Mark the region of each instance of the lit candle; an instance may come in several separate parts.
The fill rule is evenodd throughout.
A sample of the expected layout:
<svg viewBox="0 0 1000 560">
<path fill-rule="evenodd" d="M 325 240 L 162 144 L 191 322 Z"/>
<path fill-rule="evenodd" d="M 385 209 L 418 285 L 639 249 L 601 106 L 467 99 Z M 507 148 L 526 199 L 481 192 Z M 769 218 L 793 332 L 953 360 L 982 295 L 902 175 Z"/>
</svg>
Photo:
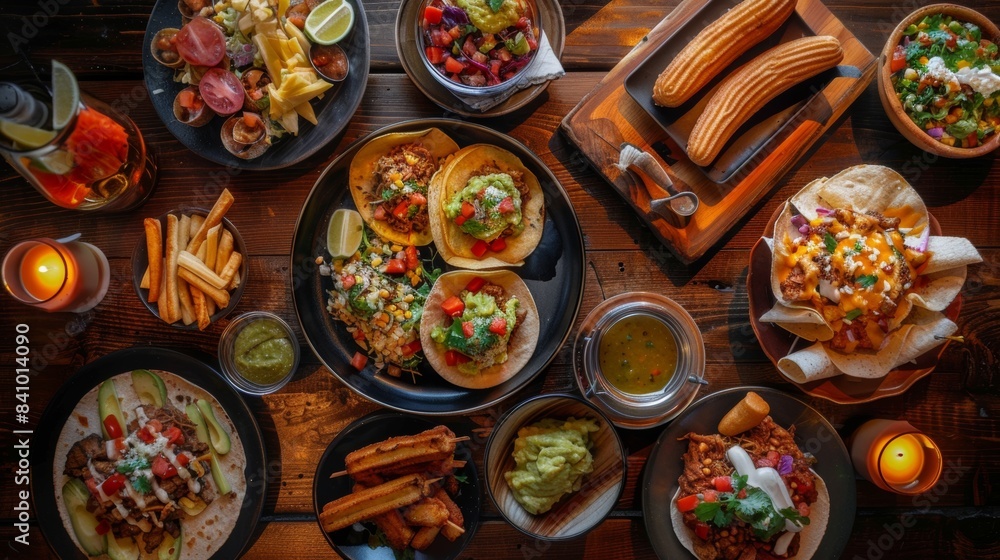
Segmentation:
<svg viewBox="0 0 1000 560">
<path fill-rule="evenodd" d="M 66 269 L 65 262 L 56 249 L 49 245 L 40 243 L 28 250 L 21 261 L 20 277 L 23 288 L 32 296 L 40 301 L 47 301 L 57 294 L 64 284 L 66 279 Z"/>
<path fill-rule="evenodd" d="M 911 495 L 919 494 L 928 490 L 936 484 L 941 474 L 943 463 L 941 452 L 934 441 L 905 421 L 879 420 L 870 420 L 858 428 L 852 437 L 851 454 L 853 465 L 862 477 L 884 490 Z"/>
<path fill-rule="evenodd" d="M 923 446 L 913 434 L 903 434 L 888 442 L 882 452 L 879 463 L 879 469 L 887 484 L 897 486 L 905 486 L 917 481 L 924 468 L 924 453 Z"/>
</svg>

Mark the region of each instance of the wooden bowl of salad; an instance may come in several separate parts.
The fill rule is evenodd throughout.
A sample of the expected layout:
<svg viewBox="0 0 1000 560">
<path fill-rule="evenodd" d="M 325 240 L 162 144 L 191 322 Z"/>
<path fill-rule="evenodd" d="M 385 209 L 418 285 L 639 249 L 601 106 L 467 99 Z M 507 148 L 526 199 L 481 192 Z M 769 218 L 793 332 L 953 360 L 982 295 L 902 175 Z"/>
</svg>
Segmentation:
<svg viewBox="0 0 1000 560">
<path fill-rule="evenodd" d="M 890 35 L 882 51 L 877 79 L 881 101 L 893 125 L 912 143 L 927 152 L 950 158 L 973 158 L 995 150 L 1000 144 L 1000 57 L 997 44 L 1000 39 L 1000 29 L 979 12 L 954 4 L 935 4 L 918 9 L 905 18 Z"/>
</svg>

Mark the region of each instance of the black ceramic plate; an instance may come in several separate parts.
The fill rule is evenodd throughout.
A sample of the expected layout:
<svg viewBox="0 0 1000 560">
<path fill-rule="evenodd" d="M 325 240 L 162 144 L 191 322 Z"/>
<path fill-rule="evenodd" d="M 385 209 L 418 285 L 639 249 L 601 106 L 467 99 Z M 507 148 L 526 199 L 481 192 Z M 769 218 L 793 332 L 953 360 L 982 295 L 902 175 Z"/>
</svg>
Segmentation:
<svg viewBox="0 0 1000 560">
<path fill-rule="evenodd" d="M 162 29 L 169 27 L 179 28 L 182 24 L 176 0 L 158 0 L 152 10 L 144 38 L 143 65 L 146 86 L 155 110 L 168 129 L 179 142 L 196 154 L 213 162 L 233 168 L 265 170 L 282 168 L 295 164 L 316 152 L 341 133 L 360 104 L 365 90 L 369 70 L 370 44 L 365 10 L 358 0 L 344 0 L 352 4 L 355 14 L 354 27 L 347 37 L 339 43 L 347 53 L 350 64 L 350 73 L 345 80 L 329 89 L 321 100 L 311 102 L 319 121 L 316 127 L 300 118 L 299 136 L 288 136 L 279 140 L 261 156 L 255 159 L 246 160 L 235 157 L 222 146 L 219 132 L 225 119 L 217 116 L 204 127 L 194 128 L 178 122 L 173 115 L 173 102 L 176 95 L 186 85 L 173 81 L 174 70 L 161 65 L 153 59 L 150 48 L 154 35 Z"/>
<path fill-rule="evenodd" d="M 115 352 L 85 365 L 58 390 L 45 410 L 34 432 L 35 444 L 40 453 L 37 465 L 51 465 L 57 459 L 54 455 L 60 431 L 74 409 L 84 395 L 104 380 L 119 374 L 137 369 L 153 369 L 166 371 L 200 387 L 211 394 L 232 420 L 245 450 L 247 489 L 237 522 L 232 533 L 212 558 L 237 558 L 250 547 L 263 506 L 266 489 L 266 456 L 260 432 L 252 414 L 243 400 L 218 372 L 203 362 L 172 350 L 138 347 Z M 77 547 L 63 525 L 56 503 L 56 494 L 50 468 L 46 467 L 32 476 L 32 492 L 38 521 L 48 543 L 61 558 L 87 558 Z"/>
<path fill-rule="evenodd" d="M 681 458 L 687 449 L 687 442 L 677 440 L 690 432 L 705 434 L 717 433 L 718 421 L 751 390 L 762 396 L 770 406 L 770 415 L 781 427 L 796 426 L 795 440 L 802 451 L 812 453 L 818 460 L 813 470 L 826 482 L 831 499 L 831 511 L 826 531 L 813 560 L 838 559 L 851 534 L 856 511 L 856 486 L 851 458 L 843 442 L 831 424 L 817 411 L 806 404 L 780 391 L 764 387 L 736 387 L 708 395 L 692 405 L 661 434 L 650 454 L 643 477 L 642 496 L 645 525 L 653 547 L 659 558 L 683 559 L 693 557 L 679 541 L 672 526 L 669 506 L 679 487 L 677 481 L 683 466 Z"/>
<path fill-rule="evenodd" d="M 366 398 L 389 408 L 424 414 L 450 414 L 468 412 L 491 406 L 529 382 L 548 365 L 568 338 L 578 313 L 583 291 L 584 273 L 584 247 L 578 219 L 568 196 L 549 169 L 524 145 L 505 135 L 479 125 L 447 119 L 426 119 L 405 122 L 386 127 L 355 143 L 328 166 L 306 199 L 295 230 L 290 271 L 295 310 L 307 342 L 318 357 L 343 383 Z M 528 364 L 511 379 L 495 387 L 484 389 L 464 389 L 446 382 L 425 362 L 415 384 L 406 376 L 397 379 L 375 371 L 371 363 L 360 373 L 349 364 L 352 357 L 359 349 L 343 323 L 335 320 L 326 310 L 327 291 L 332 289 L 332 278 L 319 276 L 314 258 L 326 254 L 326 236 L 329 219 L 337 208 L 355 208 L 347 187 L 350 162 L 359 149 L 372 138 L 388 133 L 439 128 L 462 146 L 478 143 L 489 143 L 511 151 L 537 176 L 544 192 L 546 213 L 543 236 L 538 246 L 521 267 L 511 267 L 526 283 L 538 308 L 541 323 L 537 347 Z M 420 254 L 426 258 L 432 252 L 425 246 Z"/>
<path fill-rule="evenodd" d="M 397 54 L 404 70 L 418 89 L 433 102 L 442 108 L 462 116 L 483 118 L 504 115 L 520 109 L 531 102 L 545 90 L 551 82 L 547 81 L 521 90 L 500 104 L 485 111 L 479 111 L 471 108 L 442 85 L 434 78 L 424 62 L 420 49 L 413 47 L 422 41 L 417 31 L 420 8 L 423 4 L 422 0 L 404 0 L 400 5 L 397 15 L 395 31 Z M 542 14 L 540 22 L 543 32 L 548 39 L 556 57 L 561 58 L 565 44 L 566 29 L 561 6 L 556 0 L 537 0 L 538 11 Z"/>
<path fill-rule="evenodd" d="M 685 104 L 675 108 L 666 108 L 655 105 L 651 97 L 654 83 L 659 75 L 685 46 L 703 29 L 737 4 L 739 0 L 712 0 L 637 66 L 624 82 L 626 91 L 681 148 L 686 150 L 688 136 L 716 87 L 737 69 L 765 51 L 778 45 L 799 38 L 817 35 L 798 13 L 793 13 L 777 31 L 739 57 Z M 831 110 L 822 95 L 824 88 L 837 76 L 857 76 L 861 73 L 852 66 L 841 66 L 822 73 L 786 91 L 764 107 L 747 123 L 741 127 L 712 164 L 702 169 L 711 180 L 718 183 L 726 182 L 746 164 L 752 160 L 760 160 L 778 145 L 797 126 L 807 120 L 823 122 Z"/>
<path fill-rule="evenodd" d="M 395 412 L 383 412 L 368 415 L 350 424 L 333 440 L 320 460 L 314 479 L 313 498 L 317 521 L 325 504 L 350 493 L 353 483 L 348 475 L 330 479 L 330 474 L 345 469 L 345 458 L 347 454 L 364 446 L 397 436 L 412 435 L 431 428 L 442 422 Z M 466 483 L 460 483 L 460 494 L 453 498 L 463 513 L 465 533 L 453 542 L 439 535 L 426 551 L 415 551 L 415 560 L 451 560 L 457 557 L 472 539 L 477 529 L 481 502 L 481 492 L 477 470 L 467 443 L 458 443 L 456 450 L 456 459 L 466 461 L 466 465 L 455 474 L 465 477 Z M 338 554 L 350 560 L 395 560 L 396 556 L 390 547 L 370 548 L 366 531 L 357 531 L 352 527 L 329 533 L 319 528 Z M 459 436 L 467 435 L 474 425 L 470 422 L 445 422 Z"/>
</svg>

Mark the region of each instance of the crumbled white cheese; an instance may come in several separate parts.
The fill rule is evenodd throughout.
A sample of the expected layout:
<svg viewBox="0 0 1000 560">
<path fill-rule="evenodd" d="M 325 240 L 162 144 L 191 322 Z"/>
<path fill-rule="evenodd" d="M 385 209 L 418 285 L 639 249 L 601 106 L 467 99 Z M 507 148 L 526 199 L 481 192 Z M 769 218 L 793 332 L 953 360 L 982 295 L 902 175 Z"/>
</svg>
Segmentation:
<svg viewBox="0 0 1000 560">
<path fill-rule="evenodd" d="M 991 68 L 987 66 L 980 68 L 964 67 L 955 72 L 950 71 L 941 57 L 932 57 L 927 64 L 926 75 L 945 83 L 957 83 L 967 85 L 971 88 L 985 97 L 989 97 L 1000 89 L 1000 76 L 994 74 Z"/>
</svg>

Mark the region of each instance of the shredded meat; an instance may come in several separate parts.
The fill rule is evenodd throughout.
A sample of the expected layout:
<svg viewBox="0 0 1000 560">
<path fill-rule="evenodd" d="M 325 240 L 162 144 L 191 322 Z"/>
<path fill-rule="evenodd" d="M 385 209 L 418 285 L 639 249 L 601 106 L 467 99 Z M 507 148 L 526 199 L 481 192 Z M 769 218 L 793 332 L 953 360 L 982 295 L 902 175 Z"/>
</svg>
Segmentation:
<svg viewBox="0 0 1000 560">
<path fill-rule="evenodd" d="M 801 299 L 804 288 L 805 274 L 800 264 L 796 264 L 785 280 L 781 282 L 780 287 L 783 296 L 786 300 L 795 301 Z"/>
<path fill-rule="evenodd" d="M 733 474 L 733 469 L 725 457 L 727 450 L 734 445 L 739 445 L 745 449 L 757 465 L 761 466 L 769 452 L 791 456 L 793 461 L 792 472 L 782 476 L 786 483 L 797 482 L 797 488 L 807 488 L 801 498 L 808 504 L 814 503 L 818 497 L 814 487 L 815 477 L 809 470 L 813 460 L 806 458 L 794 441 L 794 427 L 787 431 L 778 425 L 768 416 L 757 426 L 748 431 L 731 438 L 715 434 L 711 435 L 687 434 L 688 450 L 683 456 L 684 469 L 678 480 L 681 497 L 697 494 L 714 487 L 713 479 L 718 476 L 728 476 Z M 694 538 L 694 547 L 699 560 L 769 560 L 777 557 L 770 551 L 771 543 L 756 540 L 751 527 L 737 521 L 725 529 L 726 536 L 722 535 L 722 529 L 710 524 L 708 539 Z M 791 558 L 797 554 L 800 544 L 799 534 L 795 534 L 784 558 Z M 699 521 L 692 510 L 683 514 L 685 524 L 692 530 Z"/>
<path fill-rule="evenodd" d="M 897 229 L 901 221 L 899 217 L 895 217 L 889 218 L 876 211 L 869 211 L 865 214 L 876 219 L 880 228 L 886 231 Z"/>
<path fill-rule="evenodd" d="M 377 160 L 374 173 L 376 184 L 374 194 L 376 199 L 373 203 L 379 205 L 379 221 L 385 221 L 388 226 L 394 230 L 404 233 L 425 231 L 429 224 L 425 197 L 422 204 L 417 204 L 411 199 L 412 193 L 395 192 L 387 198 L 384 194 L 387 190 L 392 191 L 397 180 L 403 183 L 412 181 L 418 185 L 417 193 L 424 197 L 428 183 L 438 168 L 437 160 L 426 147 L 416 143 L 395 146 L 388 153 Z M 397 215 L 394 210 L 402 203 L 408 203 L 407 211 L 402 215 Z M 410 211 L 412 207 L 417 207 L 415 212 Z"/>
</svg>

